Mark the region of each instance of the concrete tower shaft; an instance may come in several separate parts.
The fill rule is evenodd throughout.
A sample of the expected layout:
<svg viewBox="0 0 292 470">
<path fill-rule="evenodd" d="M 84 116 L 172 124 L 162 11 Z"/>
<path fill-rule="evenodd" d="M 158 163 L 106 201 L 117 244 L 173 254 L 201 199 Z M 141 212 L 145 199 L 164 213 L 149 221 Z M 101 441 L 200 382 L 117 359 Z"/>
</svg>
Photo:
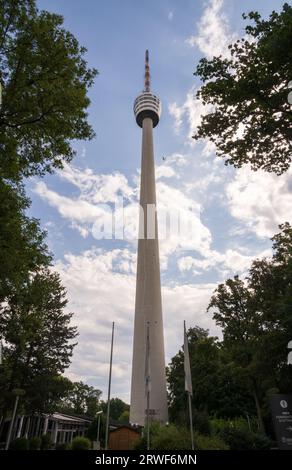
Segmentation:
<svg viewBox="0 0 292 470">
<path fill-rule="evenodd" d="M 150 379 L 149 394 L 149 405 L 148 409 L 150 419 L 164 423 L 168 421 L 163 327 L 159 255 L 158 230 L 157 222 L 156 205 L 155 171 L 153 141 L 153 127 L 158 123 L 160 115 L 160 103 L 158 98 L 150 93 L 150 79 L 146 76 L 149 72 L 148 54 L 146 51 L 145 82 L 145 88 L 149 83 L 149 89 L 138 96 L 135 102 L 134 109 L 137 122 L 142 128 L 142 153 L 140 199 L 140 209 L 136 289 L 132 375 L 130 417 L 130 422 L 145 426 L 147 410 L 146 369 L 148 361 Z M 146 342 L 147 328 L 149 332 L 149 352 L 147 353 Z M 149 94 L 159 101 L 154 102 L 148 99 Z M 145 102 L 140 98 L 147 96 Z"/>
</svg>

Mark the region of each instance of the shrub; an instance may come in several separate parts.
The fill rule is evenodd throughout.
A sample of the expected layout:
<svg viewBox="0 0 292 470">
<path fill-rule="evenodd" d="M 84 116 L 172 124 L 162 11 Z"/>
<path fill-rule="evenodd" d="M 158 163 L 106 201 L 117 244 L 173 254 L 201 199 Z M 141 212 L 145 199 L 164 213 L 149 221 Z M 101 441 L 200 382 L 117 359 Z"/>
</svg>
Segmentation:
<svg viewBox="0 0 292 470">
<path fill-rule="evenodd" d="M 43 434 L 41 437 L 41 450 L 47 450 L 51 449 L 52 445 L 52 442 L 50 434 Z"/>
<path fill-rule="evenodd" d="M 28 450 L 29 445 L 28 439 L 24 438 L 17 438 L 11 442 L 9 448 L 11 450 Z"/>
<path fill-rule="evenodd" d="M 41 438 L 39 437 L 34 437 L 29 440 L 29 450 L 40 450 L 41 442 Z"/>
<path fill-rule="evenodd" d="M 214 418 L 210 420 L 211 433 L 217 433 L 223 430 L 223 429 L 230 428 L 242 429 L 248 431 L 249 431 L 249 425 L 250 422 L 251 429 L 255 431 L 256 430 L 258 429 L 257 418 L 253 416 L 250 416 L 249 420 L 249 424 L 246 418 L 244 417 L 240 417 L 229 419 L 218 418 Z"/>
<path fill-rule="evenodd" d="M 214 435 L 215 436 L 208 436 L 197 433 L 195 433 L 194 440 L 194 444 L 195 450 L 229 450 L 229 446 L 218 436 Z"/>
<path fill-rule="evenodd" d="M 182 429 L 176 428 L 173 424 L 168 426 L 161 426 L 153 436 L 151 442 L 151 449 L 162 450 L 176 450 L 191 449 L 191 444 L 189 435 L 184 428 L 180 428 Z"/>
<path fill-rule="evenodd" d="M 134 442 L 133 446 L 133 450 L 142 451 L 147 450 L 147 443 L 146 436 L 144 435 L 142 436 Z"/>
<path fill-rule="evenodd" d="M 231 450 L 266 450 L 270 449 L 271 445 L 271 441 L 265 436 L 260 434 L 255 433 L 242 429 L 228 427 L 221 430 L 219 435 L 229 446 Z"/>
<path fill-rule="evenodd" d="M 210 422 L 208 414 L 204 411 L 193 410 L 193 426 L 195 431 L 201 434 L 206 435 L 210 435 L 211 430 L 210 426 Z"/>
<path fill-rule="evenodd" d="M 156 450 L 191 450 L 191 441 L 189 429 L 181 427 L 180 428 L 173 425 L 167 426 L 156 426 L 151 428 L 150 439 L 151 449 Z M 195 450 L 228 450 L 228 445 L 218 436 L 207 436 L 196 432 L 194 436 L 194 442 Z M 135 445 L 135 450 L 145 450 L 147 446 L 147 440 L 145 434 Z"/>
<path fill-rule="evenodd" d="M 85 437 L 78 436 L 74 438 L 72 442 L 72 450 L 76 451 L 85 450 L 89 450 L 91 447 L 91 443 L 89 439 Z"/>
<path fill-rule="evenodd" d="M 67 443 L 57 443 L 55 447 L 55 450 L 60 451 L 70 450 L 69 449 L 69 444 Z"/>
<path fill-rule="evenodd" d="M 190 445 L 189 436 L 186 434 L 184 429 L 180 429 L 172 425 L 166 426 L 162 426 L 155 422 L 151 425 L 150 432 L 150 439 L 151 449 L 156 450 L 178 450 L 189 449 Z M 144 434 L 134 445 L 134 449 L 139 451 L 147 449 L 147 436 L 145 431 Z"/>
</svg>

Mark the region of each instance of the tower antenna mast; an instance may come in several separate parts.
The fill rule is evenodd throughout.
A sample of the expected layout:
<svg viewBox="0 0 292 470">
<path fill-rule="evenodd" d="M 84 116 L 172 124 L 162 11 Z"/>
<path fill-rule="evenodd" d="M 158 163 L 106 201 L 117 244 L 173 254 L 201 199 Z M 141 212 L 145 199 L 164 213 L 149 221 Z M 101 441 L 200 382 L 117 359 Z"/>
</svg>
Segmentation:
<svg viewBox="0 0 292 470">
<path fill-rule="evenodd" d="M 150 92 L 150 74 L 149 57 L 149 53 L 148 48 L 145 53 L 145 70 L 144 87 L 144 91 L 146 92 Z"/>
</svg>

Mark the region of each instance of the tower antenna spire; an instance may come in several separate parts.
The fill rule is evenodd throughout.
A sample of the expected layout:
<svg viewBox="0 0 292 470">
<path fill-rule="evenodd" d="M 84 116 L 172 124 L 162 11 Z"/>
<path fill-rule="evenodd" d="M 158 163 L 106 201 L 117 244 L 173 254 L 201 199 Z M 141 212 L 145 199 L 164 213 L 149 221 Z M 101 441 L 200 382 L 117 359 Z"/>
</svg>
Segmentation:
<svg viewBox="0 0 292 470">
<path fill-rule="evenodd" d="M 145 74 L 144 87 L 144 91 L 146 92 L 150 92 L 150 75 L 149 58 L 149 53 L 148 48 L 145 53 Z"/>
</svg>

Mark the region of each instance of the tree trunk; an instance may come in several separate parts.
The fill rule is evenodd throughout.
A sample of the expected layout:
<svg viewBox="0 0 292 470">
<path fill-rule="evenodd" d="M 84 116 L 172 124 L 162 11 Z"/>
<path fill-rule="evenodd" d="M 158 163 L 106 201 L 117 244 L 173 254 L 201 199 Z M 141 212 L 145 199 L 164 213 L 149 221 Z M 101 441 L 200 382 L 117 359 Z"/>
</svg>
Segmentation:
<svg viewBox="0 0 292 470">
<path fill-rule="evenodd" d="M 253 377 L 252 381 L 253 389 L 253 394 L 255 402 L 258 419 L 260 432 L 261 431 L 263 434 L 267 434 L 266 433 L 263 420 L 258 393 L 258 389 L 257 384 L 255 379 Z"/>
</svg>

